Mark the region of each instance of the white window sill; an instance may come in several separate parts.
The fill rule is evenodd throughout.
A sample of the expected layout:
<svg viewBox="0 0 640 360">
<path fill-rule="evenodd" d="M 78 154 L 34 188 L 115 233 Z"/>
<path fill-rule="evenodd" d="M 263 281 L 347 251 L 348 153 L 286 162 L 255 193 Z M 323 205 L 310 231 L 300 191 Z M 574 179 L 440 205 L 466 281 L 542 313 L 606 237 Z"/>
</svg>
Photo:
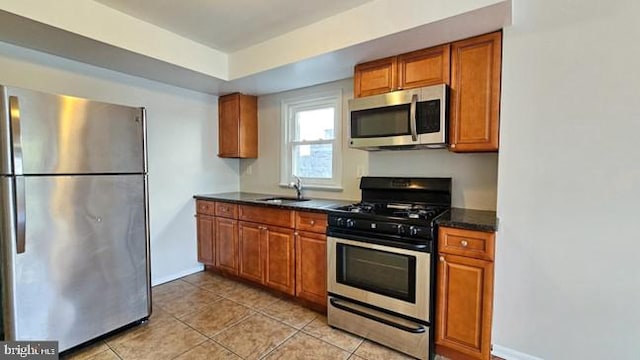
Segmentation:
<svg viewBox="0 0 640 360">
<path fill-rule="evenodd" d="M 343 190 L 342 186 L 336 185 L 328 185 L 310 184 L 306 184 L 303 182 L 303 191 L 305 190 L 304 189 L 317 190 L 329 191 L 338 192 L 342 192 Z M 284 184 L 280 183 L 279 186 L 283 188 L 288 188 L 292 190 L 293 191 L 295 191 L 295 189 L 291 188 L 288 184 Z"/>
</svg>

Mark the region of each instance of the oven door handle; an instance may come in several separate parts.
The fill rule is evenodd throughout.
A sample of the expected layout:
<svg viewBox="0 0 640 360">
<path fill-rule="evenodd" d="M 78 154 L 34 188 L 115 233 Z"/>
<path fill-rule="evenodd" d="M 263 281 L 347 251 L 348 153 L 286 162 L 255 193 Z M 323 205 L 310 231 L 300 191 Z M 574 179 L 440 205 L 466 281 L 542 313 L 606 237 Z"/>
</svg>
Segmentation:
<svg viewBox="0 0 640 360">
<path fill-rule="evenodd" d="M 359 241 L 367 243 L 386 246 L 393 247 L 421 252 L 425 252 L 429 253 L 430 247 L 428 244 L 414 244 L 410 243 L 396 242 L 370 237 L 341 232 L 330 229 L 327 229 L 326 235 L 334 237 L 339 238 L 350 240 Z"/>
<path fill-rule="evenodd" d="M 330 301 L 331 305 L 341 310 L 349 312 L 369 319 L 378 322 L 385 324 L 404 331 L 416 334 L 423 333 L 426 331 L 425 327 L 417 323 L 415 327 L 411 327 L 401 324 L 399 324 L 390 320 L 350 307 L 342 301 L 338 299 L 331 298 Z"/>
</svg>

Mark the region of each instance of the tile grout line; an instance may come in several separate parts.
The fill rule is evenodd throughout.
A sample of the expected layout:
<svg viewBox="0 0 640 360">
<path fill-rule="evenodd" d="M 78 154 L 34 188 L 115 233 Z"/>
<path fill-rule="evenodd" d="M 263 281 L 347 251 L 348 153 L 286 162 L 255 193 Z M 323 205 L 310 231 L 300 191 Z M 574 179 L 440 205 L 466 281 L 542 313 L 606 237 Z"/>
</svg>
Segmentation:
<svg viewBox="0 0 640 360">
<path fill-rule="evenodd" d="M 294 334 L 287 338 L 281 343 L 262 357 L 265 357 L 274 351 L 292 337 L 300 332 L 311 337 L 336 348 L 349 354 L 349 357 L 353 356 L 357 350 L 362 344 L 364 342 L 364 338 L 360 338 L 358 345 L 351 351 L 344 349 L 329 342 L 321 338 L 308 333 L 304 331 L 305 327 L 315 320 L 319 318 L 318 314 L 312 319 L 299 328 L 299 329 L 265 312 L 265 308 L 260 309 L 239 302 L 231 298 L 225 297 L 229 294 L 221 294 L 209 289 L 203 288 L 205 290 L 212 292 L 225 299 L 245 307 L 255 312 L 254 314 L 261 314 L 292 328 L 296 330 Z M 252 316 L 251 314 L 228 327 L 216 333 L 216 335 L 239 324 L 241 322 Z M 282 300 L 287 300 L 283 298 L 279 298 L 266 306 L 271 305 L 276 302 Z M 253 289 L 260 290 L 259 288 L 248 287 Z M 309 310 L 315 313 L 315 311 Z M 216 341 L 211 338 L 211 340 Z"/>
<path fill-rule="evenodd" d="M 281 300 L 288 300 L 285 298 L 270 294 L 259 287 L 253 287 L 249 285 L 244 285 L 249 289 L 259 291 L 276 298 L 274 301 L 260 308 L 242 303 L 228 296 L 233 293 L 235 289 L 228 291 L 221 292 L 204 287 L 207 283 L 196 284 L 182 279 L 176 279 L 193 286 L 199 289 L 204 290 L 217 296 L 219 298 L 205 306 L 217 303 L 223 299 L 230 301 L 247 308 L 255 313 L 238 320 L 238 321 L 223 329 L 217 332 L 211 337 L 207 336 L 180 319 L 171 314 L 170 315 L 185 325 L 237 356 L 244 358 L 219 342 L 213 339 L 213 337 L 236 326 L 250 318 L 258 314 L 265 316 L 295 330 L 296 331 L 279 343 L 267 353 L 259 358 L 264 359 L 279 348 L 285 343 L 295 336 L 300 333 L 311 337 L 331 346 L 348 354 L 347 360 L 354 356 L 359 356 L 355 353 L 365 342 L 364 338 L 357 336 L 360 340 L 357 346 L 351 351 L 345 349 L 335 345 L 326 340 L 305 331 L 304 330 L 310 323 L 319 318 L 320 314 L 310 309 L 315 315 L 314 318 L 304 324 L 299 329 L 267 313 L 266 310 L 269 306 Z M 185 317 L 203 309 L 198 309 L 184 315 Z M 215 284 L 214 280 L 207 284 Z M 201 345 L 206 340 L 194 347 Z M 192 350 L 193 348 L 186 351 L 185 352 Z"/>
<path fill-rule="evenodd" d="M 275 347 L 265 354 L 258 359 L 259 360 L 265 359 L 267 356 L 275 351 L 279 348 L 290 339 L 292 338 L 302 330 L 295 329 L 297 330 L 292 334 L 284 339 L 282 342 L 278 343 Z"/>
</svg>

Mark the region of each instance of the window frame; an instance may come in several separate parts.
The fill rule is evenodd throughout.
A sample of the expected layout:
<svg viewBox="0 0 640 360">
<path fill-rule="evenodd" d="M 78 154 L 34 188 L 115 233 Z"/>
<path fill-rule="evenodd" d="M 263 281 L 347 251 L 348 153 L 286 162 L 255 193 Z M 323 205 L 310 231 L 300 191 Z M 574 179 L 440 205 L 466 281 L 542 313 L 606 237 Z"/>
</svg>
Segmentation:
<svg viewBox="0 0 640 360">
<path fill-rule="evenodd" d="M 341 121 L 343 113 L 342 104 L 342 89 L 337 90 L 317 92 L 303 96 L 281 100 L 281 140 L 280 186 L 288 188 L 293 179 L 293 166 L 294 158 L 293 153 L 294 145 L 332 144 L 332 175 L 331 179 L 301 177 L 304 187 L 310 189 L 333 190 L 342 190 L 342 140 L 342 130 Z M 334 134 L 333 139 L 299 141 L 293 140 L 296 125 L 295 116 L 296 112 L 327 108 L 334 107 Z"/>
</svg>

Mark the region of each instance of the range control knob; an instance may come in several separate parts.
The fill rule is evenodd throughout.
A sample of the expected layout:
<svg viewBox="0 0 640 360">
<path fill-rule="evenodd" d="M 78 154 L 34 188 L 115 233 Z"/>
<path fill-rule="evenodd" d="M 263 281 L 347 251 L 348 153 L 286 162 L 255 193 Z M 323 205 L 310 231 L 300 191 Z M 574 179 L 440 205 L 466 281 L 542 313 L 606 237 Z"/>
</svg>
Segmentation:
<svg viewBox="0 0 640 360">
<path fill-rule="evenodd" d="M 409 234 L 410 236 L 414 236 L 417 235 L 418 231 L 418 228 L 414 226 L 410 226 L 409 229 Z"/>
<path fill-rule="evenodd" d="M 337 226 L 341 227 L 344 226 L 345 221 L 344 220 L 344 219 L 340 217 L 335 220 Z"/>
<path fill-rule="evenodd" d="M 406 227 L 403 225 L 398 225 L 397 228 L 397 233 L 400 235 L 404 235 L 406 232 Z"/>
<path fill-rule="evenodd" d="M 352 219 L 348 219 L 347 218 L 346 223 L 347 228 L 351 228 L 355 227 L 355 221 Z"/>
</svg>

